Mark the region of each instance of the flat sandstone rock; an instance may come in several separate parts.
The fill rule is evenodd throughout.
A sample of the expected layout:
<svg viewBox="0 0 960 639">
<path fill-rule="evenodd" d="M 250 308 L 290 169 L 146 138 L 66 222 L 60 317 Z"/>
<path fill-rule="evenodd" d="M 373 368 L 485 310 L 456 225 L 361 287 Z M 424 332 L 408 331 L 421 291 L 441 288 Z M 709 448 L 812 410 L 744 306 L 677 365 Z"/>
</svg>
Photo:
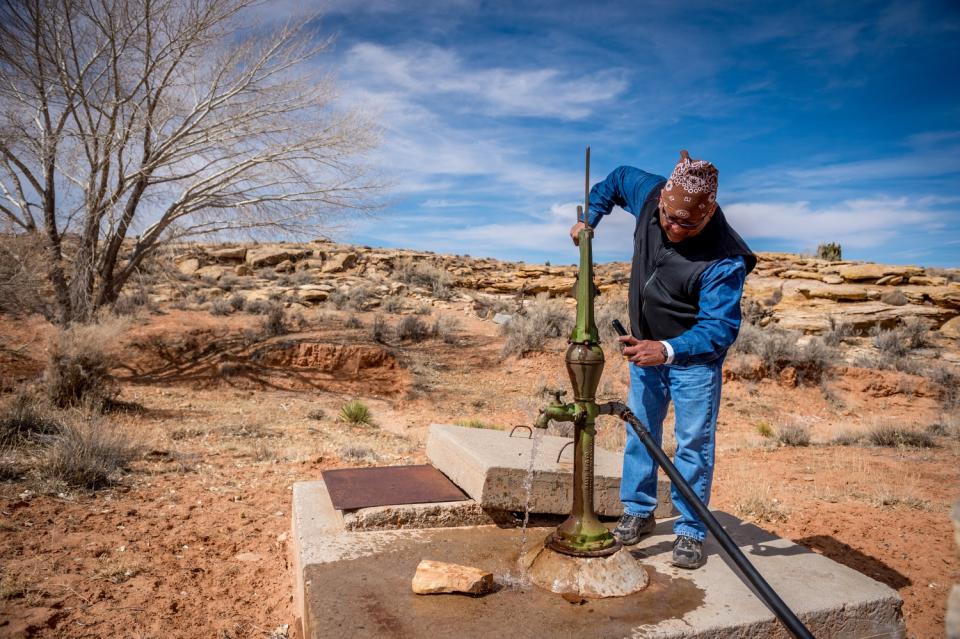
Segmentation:
<svg viewBox="0 0 960 639">
<path fill-rule="evenodd" d="M 490 592 L 494 583 L 493 574 L 478 568 L 443 562 L 424 559 L 418 565 L 412 581 L 412 591 L 417 594 L 434 594 L 457 593 L 476 595 L 481 595 Z"/>
</svg>

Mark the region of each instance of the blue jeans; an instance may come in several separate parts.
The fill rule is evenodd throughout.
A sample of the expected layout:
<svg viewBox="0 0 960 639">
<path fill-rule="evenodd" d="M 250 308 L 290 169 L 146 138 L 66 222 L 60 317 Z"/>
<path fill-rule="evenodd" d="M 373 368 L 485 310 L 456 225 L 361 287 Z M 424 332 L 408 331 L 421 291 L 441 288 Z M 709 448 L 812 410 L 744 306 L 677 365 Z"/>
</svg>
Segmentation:
<svg viewBox="0 0 960 639">
<path fill-rule="evenodd" d="M 662 427 L 669 402 L 673 400 L 675 411 L 675 433 L 677 444 L 674 464 L 695 493 L 708 505 L 713 476 L 715 455 L 715 434 L 721 391 L 723 357 L 707 364 L 686 366 L 667 365 L 644 367 L 630 364 L 630 390 L 628 406 L 649 430 L 658 445 L 662 445 Z M 651 514 L 657 506 L 657 465 L 629 425 L 625 424 L 627 435 L 620 492 L 625 512 L 632 515 L 645 516 Z M 674 486 L 671 500 L 680 514 L 674 525 L 674 534 L 688 536 L 701 541 L 705 538 L 706 528 Z"/>
</svg>

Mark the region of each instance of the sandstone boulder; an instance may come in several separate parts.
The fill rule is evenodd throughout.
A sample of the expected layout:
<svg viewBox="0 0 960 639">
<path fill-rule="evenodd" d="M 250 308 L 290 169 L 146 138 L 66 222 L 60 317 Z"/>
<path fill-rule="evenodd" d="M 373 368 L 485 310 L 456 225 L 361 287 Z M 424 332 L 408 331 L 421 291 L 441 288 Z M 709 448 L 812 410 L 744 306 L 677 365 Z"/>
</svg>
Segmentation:
<svg viewBox="0 0 960 639">
<path fill-rule="evenodd" d="M 177 262 L 177 270 L 184 275 L 193 275 L 200 267 L 200 260 L 196 258 L 187 258 Z"/>
<path fill-rule="evenodd" d="M 253 269 L 249 266 L 245 264 L 240 264 L 234 267 L 234 271 L 235 275 L 240 276 L 250 276 L 254 275 Z"/>
<path fill-rule="evenodd" d="M 306 285 L 300 287 L 295 291 L 295 295 L 302 301 L 308 303 L 318 303 L 329 299 L 330 287 L 318 285 Z"/>
<path fill-rule="evenodd" d="M 823 275 L 822 280 L 824 283 L 832 285 L 842 284 L 844 280 L 840 275 L 833 273 L 830 273 Z"/>
<path fill-rule="evenodd" d="M 944 323 L 940 328 L 940 333 L 946 337 L 953 339 L 960 339 L 960 316 L 957 316 Z"/>
<path fill-rule="evenodd" d="M 355 267 L 358 261 L 358 255 L 354 252 L 344 252 L 330 255 L 321 268 L 321 271 L 325 273 L 339 273 Z"/>
<path fill-rule="evenodd" d="M 869 299 L 868 289 L 864 287 L 853 285 L 835 285 L 827 287 L 801 288 L 797 290 L 807 299 L 812 299 L 816 298 L 847 302 L 864 301 Z"/>
<path fill-rule="evenodd" d="M 209 265 L 200 268 L 195 271 L 195 276 L 210 278 L 214 280 L 218 280 L 226 274 L 233 274 L 233 268 L 228 266 L 218 265 Z"/>
<path fill-rule="evenodd" d="M 815 271 L 791 270 L 793 269 L 784 271 L 779 274 L 780 277 L 786 279 L 806 279 L 823 281 L 824 276 Z"/>
<path fill-rule="evenodd" d="M 486 594 L 492 590 L 494 583 L 492 573 L 477 568 L 424 559 L 419 563 L 412 581 L 412 591 L 417 594 L 427 594 L 460 593 L 474 595 Z"/>
<path fill-rule="evenodd" d="M 875 281 L 885 276 L 896 275 L 907 277 L 922 274 L 922 268 L 910 266 L 886 265 L 869 263 L 867 264 L 859 264 L 844 266 L 839 269 L 839 275 L 846 281 L 858 281 L 871 280 Z"/>
<path fill-rule="evenodd" d="M 877 325 L 889 328 L 897 325 L 907 318 L 918 317 L 938 324 L 952 317 L 953 313 L 946 309 L 928 305 L 920 306 L 916 305 L 894 306 L 871 301 L 850 303 L 832 303 L 826 302 L 797 307 L 777 308 L 774 312 L 774 318 L 778 327 L 810 333 L 820 333 L 829 329 L 830 325 L 829 319 L 831 315 L 837 323 L 848 325 L 862 334 Z"/>
<path fill-rule="evenodd" d="M 947 277 L 938 276 L 917 275 L 909 277 L 909 284 L 913 285 L 930 286 L 945 286 L 948 282 Z"/>
<path fill-rule="evenodd" d="M 266 266 L 274 266 L 286 260 L 296 261 L 310 255 L 311 251 L 307 250 L 300 250 L 277 247 L 263 247 L 247 250 L 245 259 L 247 264 L 254 268 L 260 268 Z"/>
<path fill-rule="evenodd" d="M 295 267 L 293 262 L 289 260 L 284 260 L 277 264 L 274 268 L 275 272 L 280 273 L 291 273 L 295 271 Z"/>
<path fill-rule="evenodd" d="M 208 252 L 208 255 L 215 260 L 220 261 L 244 261 L 246 257 L 247 251 L 246 247 L 239 246 L 237 247 L 224 248 L 213 250 Z"/>
<path fill-rule="evenodd" d="M 876 285 L 886 285 L 893 286 L 901 284 L 904 280 L 903 276 L 899 275 L 887 275 L 877 280 Z"/>
</svg>

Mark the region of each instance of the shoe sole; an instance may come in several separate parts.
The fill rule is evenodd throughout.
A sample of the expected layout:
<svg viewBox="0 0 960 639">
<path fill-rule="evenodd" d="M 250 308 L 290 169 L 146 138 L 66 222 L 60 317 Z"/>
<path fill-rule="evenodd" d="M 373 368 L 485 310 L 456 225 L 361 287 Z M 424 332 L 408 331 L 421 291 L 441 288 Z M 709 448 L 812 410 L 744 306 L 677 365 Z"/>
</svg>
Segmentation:
<svg viewBox="0 0 960 639">
<path fill-rule="evenodd" d="M 706 563 L 702 561 L 695 563 L 689 563 L 679 562 L 672 559 L 671 564 L 674 566 L 679 568 L 691 570 L 696 569 L 700 567 Z"/>
</svg>

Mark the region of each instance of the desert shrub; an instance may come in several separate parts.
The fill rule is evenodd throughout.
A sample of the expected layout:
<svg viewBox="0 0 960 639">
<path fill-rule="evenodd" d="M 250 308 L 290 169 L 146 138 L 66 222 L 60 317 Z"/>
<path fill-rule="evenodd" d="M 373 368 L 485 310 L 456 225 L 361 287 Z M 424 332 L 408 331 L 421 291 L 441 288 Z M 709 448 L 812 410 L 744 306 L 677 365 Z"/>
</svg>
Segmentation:
<svg viewBox="0 0 960 639">
<path fill-rule="evenodd" d="M 345 320 L 344 324 L 345 328 L 356 329 L 363 328 L 363 323 L 356 315 L 351 315 Z"/>
<path fill-rule="evenodd" d="M 808 427 L 802 424 L 793 423 L 783 425 L 776 431 L 777 441 L 786 446 L 790 446 L 805 447 L 810 445 L 811 441 L 810 433 Z"/>
<path fill-rule="evenodd" d="M 215 283 L 219 288 L 225 292 L 229 292 L 233 290 L 233 288 L 237 286 L 239 282 L 239 278 L 237 276 L 229 274 L 225 274 Z"/>
<path fill-rule="evenodd" d="M 414 315 L 428 315 L 432 313 L 432 309 L 431 305 L 427 302 L 422 302 L 413 309 Z"/>
<path fill-rule="evenodd" d="M 935 437 L 946 437 L 955 440 L 960 441 L 960 417 L 955 415 L 951 416 L 943 415 L 940 420 L 932 423 L 927 427 L 926 432 Z"/>
<path fill-rule="evenodd" d="M 339 414 L 340 420 L 353 425 L 372 425 L 372 414 L 368 406 L 359 399 L 354 399 L 344 404 L 341 408 Z"/>
<path fill-rule="evenodd" d="M 358 460 L 364 460 L 376 458 L 375 451 L 371 448 L 364 446 L 350 444 L 352 445 L 347 445 L 340 449 L 340 456 L 345 459 Z"/>
<path fill-rule="evenodd" d="M 822 337 L 825 344 L 830 347 L 838 347 L 847 339 L 854 335 L 854 330 L 852 326 L 842 322 L 838 322 L 833 315 L 828 316 L 829 327 L 824 333 Z"/>
<path fill-rule="evenodd" d="M 596 322 L 601 341 L 616 344 L 618 340 L 618 333 L 613 329 L 612 320 L 617 319 L 629 330 L 629 310 L 626 296 L 611 296 L 606 299 L 602 296 L 596 308 Z"/>
<path fill-rule="evenodd" d="M 284 308 L 278 304 L 273 304 L 269 306 L 264 317 L 261 321 L 261 331 L 265 336 L 272 337 L 284 335 L 289 332 L 288 326 L 286 320 L 286 314 Z"/>
<path fill-rule="evenodd" d="M 403 310 L 404 306 L 404 302 L 402 297 L 398 295 L 391 295 L 383 298 L 381 304 L 381 308 L 384 312 L 396 314 Z"/>
<path fill-rule="evenodd" d="M 211 315 L 218 316 L 225 316 L 231 314 L 234 309 L 233 305 L 227 300 L 221 298 L 214 301 L 211 305 L 209 311 Z"/>
<path fill-rule="evenodd" d="M 831 242 L 818 245 L 816 254 L 819 259 L 830 261 L 838 261 L 842 260 L 842 246 L 838 243 Z"/>
<path fill-rule="evenodd" d="M 773 291 L 770 296 L 763 301 L 764 305 L 768 307 L 772 307 L 777 305 L 781 301 L 783 297 L 783 286 L 781 283 L 781 286 Z"/>
<path fill-rule="evenodd" d="M 797 382 L 802 384 L 819 383 L 829 372 L 835 357 L 835 352 L 823 339 L 814 337 L 802 346 L 798 345 L 799 334 L 776 328 L 761 328 L 745 323 L 741 328 L 740 335 L 734 346 L 734 351 L 756 355 L 761 359 L 765 373 L 769 376 L 775 376 L 788 367 L 795 368 Z"/>
<path fill-rule="evenodd" d="M 117 390 L 109 371 L 113 364 L 112 351 L 123 329 L 123 324 L 115 320 L 106 320 L 95 324 L 76 324 L 59 331 L 54 339 L 44 376 L 44 381 L 47 395 L 53 404 L 59 407 L 75 406 L 85 404 L 95 408 L 102 408 L 116 397 Z"/>
<path fill-rule="evenodd" d="M 457 341 L 457 335 L 460 328 L 460 323 L 458 319 L 454 317 L 441 315 L 437 317 L 432 326 L 430 332 L 432 336 L 448 344 L 455 344 Z"/>
<path fill-rule="evenodd" d="M 396 336 L 398 340 L 410 340 L 416 342 L 420 342 L 426 339 L 430 335 L 430 331 L 426 323 L 418 317 L 414 316 L 404 316 L 398 323 L 396 329 Z"/>
<path fill-rule="evenodd" d="M 11 448 L 17 448 L 24 445 L 46 441 L 60 433 L 62 429 L 62 425 L 40 406 L 38 399 L 24 393 L 16 396 L 11 403 L 0 412 L 0 450 Z"/>
<path fill-rule="evenodd" d="M 927 378 L 941 387 L 941 395 L 940 399 L 944 408 L 948 410 L 953 410 L 960 407 L 960 375 L 954 370 L 945 366 L 931 366 L 926 373 Z"/>
<path fill-rule="evenodd" d="M 929 326 L 922 320 L 918 318 L 909 318 L 900 325 L 894 329 L 884 330 L 878 325 L 871 332 L 873 336 L 873 344 L 883 357 L 890 358 L 903 358 L 912 350 L 929 346 Z"/>
<path fill-rule="evenodd" d="M 243 308 L 245 313 L 262 315 L 267 314 L 274 305 L 268 301 L 260 299 L 246 299 Z"/>
<path fill-rule="evenodd" d="M 863 439 L 863 434 L 854 431 L 842 430 L 835 435 L 831 440 L 831 444 L 839 446 L 853 446 L 862 443 Z"/>
<path fill-rule="evenodd" d="M 770 523 L 786 521 L 788 517 L 788 510 L 775 498 L 769 496 L 769 488 L 752 488 L 747 494 L 735 501 L 734 508 L 738 516 L 760 523 Z"/>
<path fill-rule="evenodd" d="M 134 445 L 118 430 L 99 420 L 81 426 L 67 425 L 51 443 L 43 448 L 34 467 L 40 478 L 75 488 L 94 490 L 108 485 L 113 482 L 118 472 L 126 468 L 138 454 L 138 447 Z"/>
<path fill-rule="evenodd" d="M 150 305 L 150 300 L 147 291 L 141 286 L 133 288 L 119 295 L 111 307 L 112 312 L 119 316 L 127 316 L 136 314 L 141 309 Z"/>
<path fill-rule="evenodd" d="M 208 301 L 208 296 L 206 292 L 202 291 L 194 291 L 188 296 L 187 301 L 195 305 L 202 305 Z"/>
<path fill-rule="evenodd" d="M 307 418 L 312 420 L 321 421 L 326 418 L 326 412 L 321 408 L 315 408 L 310 410 L 307 414 Z"/>
<path fill-rule="evenodd" d="M 775 434 L 773 429 L 769 423 L 765 421 L 759 421 L 755 426 L 757 433 L 761 436 L 765 438 L 772 438 Z"/>
<path fill-rule="evenodd" d="M 399 262 L 393 272 L 394 278 L 407 284 L 428 289 L 436 299 L 450 299 L 453 294 L 452 288 L 453 278 L 447 271 L 427 263 L 406 259 Z"/>
<path fill-rule="evenodd" d="M 573 314 L 566 308 L 562 301 L 542 295 L 527 307 L 523 315 L 514 315 L 511 320 L 501 326 L 501 332 L 506 338 L 502 351 L 504 355 L 516 354 L 521 357 L 527 353 L 543 349 L 549 339 L 565 335 L 571 330 L 574 322 Z"/>
<path fill-rule="evenodd" d="M 741 315 L 743 324 L 748 325 L 759 325 L 762 319 L 770 315 L 770 311 L 761 303 L 754 298 L 743 297 L 741 301 Z"/>
<path fill-rule="evenodd" d="M 385 319 L 382 315 L 378 314 L 373 317 L 370 330 L 371 332 L 371 338 L 376 342 L 383 343 L 385 340 L 388 327 Z"/>
<path fill-rule="evenodd" d="M 866 441 L 876 446 L 887 447 L 898 447 L 929 448 L 937 445 L 929 433 L 891 424 L 880 424 L 867 432 L 865 437 Z"/>
<path fill-rule="evenodd" d="M 233 294 L 228 300 L 230 307 L 235 311 L 240 311 L 245 309 L 246 303 L 246 299 L 243 295 L 239 294 Z"/>
<path fill-rule="evenodd" d="M 473 309 L 479 317 L 485 319 L 489 317 L 491 318 L 499 313 L 513 313 L 516 309 L 517 303 L 511 299 L 506 299 L 499 297 L 480 294 L 473 294 L 471 297 L 473 301 Z"/>
</svg>

